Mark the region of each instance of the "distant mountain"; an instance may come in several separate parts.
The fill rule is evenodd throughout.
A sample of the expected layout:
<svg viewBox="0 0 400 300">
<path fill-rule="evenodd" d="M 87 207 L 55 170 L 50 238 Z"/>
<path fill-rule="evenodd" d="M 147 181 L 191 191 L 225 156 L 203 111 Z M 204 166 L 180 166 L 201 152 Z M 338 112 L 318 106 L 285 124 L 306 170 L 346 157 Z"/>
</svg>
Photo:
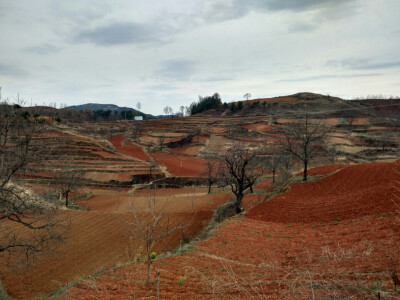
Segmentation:
<svg viewBox="0 0 400 300">
<path fill-rule="evenodd" d="M 69 106 L 65 108 L 78 110 L 83 112 L 87 109 L 91 109 L 93 111 L 107 111 L 116 112 L 120 114 L 125 111 L 132 111 L 134 116 L 135 115 L 140 115 L 147 118 L 154 118 L 154 116 L 150 114 L 146 114 L 144 113 L 129 107 L 120 107 L 114 104 L 109 104 L 89 103 L 85 103 L 87 104 Z"/>
</svg>

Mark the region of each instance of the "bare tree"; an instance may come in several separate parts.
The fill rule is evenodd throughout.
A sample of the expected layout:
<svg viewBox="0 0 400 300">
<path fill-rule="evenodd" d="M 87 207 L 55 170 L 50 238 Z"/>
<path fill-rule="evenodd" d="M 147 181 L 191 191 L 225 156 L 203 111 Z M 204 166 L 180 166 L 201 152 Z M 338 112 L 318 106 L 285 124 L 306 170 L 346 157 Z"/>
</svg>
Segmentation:
<svg viewBox="0 0 400 300">
<path fill-rule="evenodd" d="M 271 171 L 273 176 L 272 179 L 272 183 L 275 183 L 275 176 L 277 171 L 280 167 L 284 165 L 284 161 L 283 160 L 285 156 L 281 153 L 277 154 L 273 154 L 266 157 L 265 162 L 267 168 Z"/>
<path fill-rule="evenodd" d="M 138 101 L 136 105 L 137 110 L 140 111 L 141 109 L 141 102 Z"/>
<path fill-rule="evenodd" d="M 165 143 L 165 136 L 162 135 L 158 137 L 158 140 L 159 150 L 162 151 L 164 147 Z"/>
<path fill-rule="evenodd" d="M 180 106 L 180 108 L 181 116 L 184 117 L 185 107 L 184 106 Z"/>
<path fill-rule="evenodd" d="M 247 100 L 249 100 L 251 97 L 252 96 L 251 93 L 245 93 L 243 97 Z"/>
<path fill-rule="evenodd" d="M 308 164 L 315 156 L 319 150 L 321 150 L 322 145 L 325 138 L 330 129 L 321 122 L 315 123 L 311 123 L 308 114 L 305 114 L 300 120 L 295 123 L 291 123 L 285 126 L 283 130 L 283 134 L 284 136 L 281 145 L 286 152 L 291 154 L 296 159 L 302 162 L 304 167 L 303 172 L 303 181 L 307 181 Z"/>
<path fill-rule="evenodd" d="M 177 231 L 182 230 L 190 224 L 191 218 L 177 223 L 172 221 L 166 210 L 168 206 L 168 199 L 162 203 L 157 200 L 155 195 L 154 195 L 147 198 L 146 207 L 143 213 L 138 212 L 134 202 L 130 202 L 130 210 L 129 212 L 130 218 L 121 219 L 126 224 L 127 234 L 145 244 L 147 268 L 146 277 L 146 285 L 148 285 L 150 281 L 150 271 L 152 263 L 152 254 L 154 243 L 162 239 L 163 239 Z M 159 275 L 158 270 L 156 275 Z"/>
<path fill-rule="evenodd" d="M 77 192 L 81 186 L 82 184 L 82 172 L 78 169 L 68 169 L 64 171 L 57 175 L 59 176 L 56 180 L 56 182 L 59 188 L 60 195 L 64 198 L 65 202 L 65 206 L 68 207 L 69 205 L 69 197 L 72 192 Z"/>
<path fill-rule="evenodd" d="M 218 180 L 218 176 L 219 165 L 218 163 L 214 163 L 210 160 L 207 160 L 207 165 L 206 170 L 200 175 L 206 177 L 208 184 L 208 194 L 212 193 L 211 192 L 212 185 L 216 184 Z"/>
<path fill-rule="evenodd" d="M 191 114 L 191 108 L 188 106 L 186 106 L 185 109 L 186 116 L 190 116 Z"/>
<path fill-rule="evenodd" d="M 59 218 L 54 204 L 56 200 L 53 196 L 37 195 L 26 187 L 24 183 L 18 180 L 19 176 L 29 172 L 51 153 L 51 147 L 54 143 L 45 140 L 46 125 L 40 118 L 30 117 L 28 113 L 22 112 L 20 107 L 15 105 L 0 104 L 0 222 L 0 253 L 8 254 L 8 258 L 16 257 L 21 259 L 21 254 L 28 262 L 38 252 L 48 249 L 53 241 L 63 241 L 62 233 L 65 228 Z"/>
<path fill-rule="evenodd" d="M 165 114 L 168 115 L 172 115 L 173 113 L 173 109 L 169 106 L 165 106 L 164 109 L 163 108 Z"/>
<path fill-rule="evenodd" d="M 221 186 L 230 186 L 232 191 L 236 197 L 236 213 L 240 213 L 242 210 L 242 201 L 244 196 L 244 192 L 248 189 L 252 190 L 252 188 L 260 174 L 257 168 L 252 163 L 256 156 L 255 152 L 245 148 L 246 147 L 240 144 L 230 149 L 222 158 L 222 162 L 218 174 Z"/>
<path fill-rule="evenodd" d="M 145 127 L 142 121 L 135 121 L 132 125 L 132 136 L 135 140 L 139 139 L 145 130 Z"/>
</svg>

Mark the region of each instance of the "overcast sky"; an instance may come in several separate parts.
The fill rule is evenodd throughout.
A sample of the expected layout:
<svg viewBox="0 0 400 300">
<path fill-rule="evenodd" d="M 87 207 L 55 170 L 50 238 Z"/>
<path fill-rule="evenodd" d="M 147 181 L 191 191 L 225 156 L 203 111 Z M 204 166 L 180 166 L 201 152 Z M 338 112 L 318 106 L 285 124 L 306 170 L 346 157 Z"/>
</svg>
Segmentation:
<svg viewBox="0 0 400 300">
<path fill-rule="evenodd" d="M 181 105 L 185 106 L 198 99 L 198 95 L 211 95 L 218 91 L 226 102 L 241 99 L 247 91 L 255 98 L 285 95 L 303 91 L 316 92 L 346 98 L 371 94 L 400 95 L 400 0 L 142 0 L 79 0 L 72 1 L 56 0 L 0 0 L 0 84 L 3 98 L 20 96 L 33 104 L 64 103 L 68 105 L 92 102 L 134 107 L 139 100 L 145 113 L 163 114 L 163 107 L 169 104 L 176 112 Z"/>
</svg>

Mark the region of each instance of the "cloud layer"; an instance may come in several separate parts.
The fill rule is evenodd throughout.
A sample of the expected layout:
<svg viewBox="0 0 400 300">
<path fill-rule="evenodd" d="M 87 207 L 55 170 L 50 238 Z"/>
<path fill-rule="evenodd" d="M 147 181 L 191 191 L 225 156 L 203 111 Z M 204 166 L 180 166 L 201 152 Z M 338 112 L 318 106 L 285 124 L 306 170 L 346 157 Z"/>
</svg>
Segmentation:
<svg viewBox="0 0 400 300">
<path fill-rule="evenodd" d="M 369 1 L 365 0 L 181 0 L 157 0 L 149 2 L 134 0 L 109 1 L 105 0 L 60 1 L 48 0 L 17 1 L 3 0 L 0 9 L 0 35 L 3 39 L 0 54 L 0 84 L 4 96 L 20 95 L 37 103 L 52 102 L 75 104 L 86 102 L 113 103 L 123 106 L 131 106 L 140 100 L 143 111 L 158 114 L 166 104 L 174 108 L 194 102 L 199 95 L 210 95 L 218 91 L 226 102 L 239 99 L 248 91 L 255 97 L 263 97 L 288 94 L 306 90 L 345 97 L 361 96 L 367 94 L 400 94 L 399 74 L 400 70 L 400 59 L 398 52 L 400 41 L 397 37 L 400 30 L 397 13 L 400 9 L 400 2 L 396 0 Z"/>
</svg>

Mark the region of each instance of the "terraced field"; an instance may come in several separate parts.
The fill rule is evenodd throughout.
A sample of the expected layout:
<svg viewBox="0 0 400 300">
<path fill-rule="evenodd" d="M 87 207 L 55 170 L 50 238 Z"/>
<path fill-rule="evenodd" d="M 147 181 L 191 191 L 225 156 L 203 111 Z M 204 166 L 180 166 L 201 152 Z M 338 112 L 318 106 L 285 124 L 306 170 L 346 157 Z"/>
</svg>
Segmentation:
<svg viewBox="0 0 400 300">
<path fill-rule="evenodd" d="M 64 299 L 126 299 L 155 296 L 155 286 L 146 287 L 143 283 L 144 263 L 134 263 L 138 255 L 143 255 L 143 246 L 128 236 L 124 220 L 129 219 L 132 206 L 147 221 L 146 203 L 150 199 L 155 199 L 159 208 L 166 204 L 166 214 L 173 224 L 190 220 L 190 225 L 155 245 L 154 250 L 159 253 L 176 249 L 184 239 L 195 237 L 209 222 L 215 209 L 233 197 L 230 189 L 214 188 L 210 195 L 204 182 L 208 161 L 217 159 L 235 144 L 240 143 L 265 155 L 278 154 L 284 124 L 296 122 L 294 107 L 303 103 L 295 97 L 280 97 L 272 99 L 257 99 L 275 114 L 235 115 L 200 115 L 182 118 L 159 119 L 141 123 L 140 133 L 134 121 L 100 123 L 74 122 L 53 126 L 44 138 L 45 142 L 55 144 L 57 149 L 48 160 L 30 166 L 29 173 L 19 174 L 19 181 L 38 193 L 58 188 L 56 179 L 64 177 L 67 171 L 79 170 L 82 174 L 81 186 L 70 195 L 75 209 L 60 207 L 60 211 L 71 223 L 67 241 L 53 253 L 39 255 L 35 265 L 19 270 L 0 267 L 1 281 L 6 291 L 17 299 L 35 299 L 49 295 L 58 289 L 92 274 L 105 272 L 100 276 L 77 284 L 59 296 Z M 267 201 L 271 188 L 271 172 L 264 172 L 255 185 L 253 194 L 246 194 L 243 202 L 245 213 L 226 221 L 206 240 L 197 243 L 183 255 L 158 259 L 154 262 L 161 275 L 161 298 L 178 299 L 248 298 L 262 296 L 288 299 L 330 295 L 332 291 L 343 293 L 373 293 L 378 283 L 391 298 L 387 255 L 399 264 L 394 247 L 400 243 L 396 201 L 398 190 L 393 181 L 398 179 L 397 164 L 392 162 L 398 158 L 398 138 L 395 128 L 372 114 L 350 119 L 334 111 L 321 118 L 316 115 L 310 121 L 323 123 L 332 127 L 325 146 L 330 150 L 329 155 L 320 151 L 312 161 L 309 173 L 314 182 L 292 184 L 289 189 Z M 277 114 L 279 103 L 286 105 L 286 113 Z M 301 171 L 301 165 L 294 164 L 291 171 L 294 175 Z M 117 265 L 131 264 L 114 270 Z M 177 189 L 178 184 L 189 185 Z M 386 161 L 364 164 L 369 161 Z"/>
</svg>

